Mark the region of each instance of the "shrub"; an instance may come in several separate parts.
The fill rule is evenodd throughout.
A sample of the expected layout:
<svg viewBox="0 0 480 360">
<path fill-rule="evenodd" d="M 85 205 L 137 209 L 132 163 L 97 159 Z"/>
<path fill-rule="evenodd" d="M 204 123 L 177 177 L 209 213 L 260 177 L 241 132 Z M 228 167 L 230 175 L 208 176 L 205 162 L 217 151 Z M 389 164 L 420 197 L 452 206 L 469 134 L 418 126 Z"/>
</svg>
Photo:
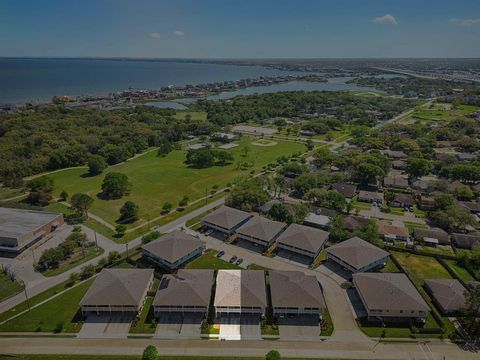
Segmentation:
<svg viewBox="0 0 480 360">
<path fill-rule="evenodd" d="M 281 357 L 278 351 L 274 350 L 272 350 L 268 352 L 265 357 L 266 360 L 280 360 L 281 358 Z"/>
</svg>

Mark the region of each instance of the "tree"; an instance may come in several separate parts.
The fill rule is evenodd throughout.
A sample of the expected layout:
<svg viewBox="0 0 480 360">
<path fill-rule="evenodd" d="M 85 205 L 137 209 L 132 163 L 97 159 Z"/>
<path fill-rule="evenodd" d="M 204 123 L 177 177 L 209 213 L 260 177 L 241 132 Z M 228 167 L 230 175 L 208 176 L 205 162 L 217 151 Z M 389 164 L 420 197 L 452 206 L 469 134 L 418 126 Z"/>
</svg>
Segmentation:
<svg viewBox="0 0 480 360">
<path fill-rule="evenodd" d="M 97 175 L 103 172 L 103 171 L 107 166 L 107 164 L 103 156 L 97 155 L 91 155 L 88 161 L 89 173 L 91 175 Z"/>
<path fill-rule="evenodd" d="M 157 155 L 160 156 L 164 156 L 171 152 L 173 150 L 173 146 L 170 141 L 169 141 L 165 139 L 158 144 L 158 148 Z"/>
<path fill-rule="evenodd" d="M 214 153 L 214 155 L 217 161 L 217 164 L 221 166 L 224 166 L 230 163 L 234 160 L 232 153 L 226 151 L 220 150 L 216 150 Z"/>
<path fill-rule="evenodd" d="M 165 202 L 162 207 L 163 212 L 168 214 L 171 210 L 173 207 L 173 205 L 169 202 Z"/>
<path fill-rule="evenodd" d="M 129 195 L 128 194 L 131 188 L 131 184 L 128 179 L 126 175 L 121 173 L 111 172 L 106 175 L 103 181 L 102 186 L 102 194 L 104 198 L 109 199 L 118 199 L 125 195 Z"/>
<path fill-rule="evenodd" d="M 274 350 L 272 350 L 268 352 L 265 357 L 265 360 L 280 360 L 281 358 L 281 357 L 278 351 Z"/>
<path fill-rule="evenodd" d="M 122 224 L 118 224 L 115 228 L 116 232 L 116 236 L 118 237 L 122 237 L 125 233 L 127 228 L 126 225 Z"/>
<path fill-rule="evenodd" d="M 287 222 L 285 223 L 290 224 L 294 222 L 294 217 L 285 204 L 279 203 L 277 203 L 272 205 L 272 206 L 268 212 L 269 217 L 274 220 L 282 222 Z"/>
<path fill-rule="evenodd" d="M 70 274 L 68 284 L 69 282 L 70 286 L 75 284 L 80 278 L 80 275 L 78 273 L 74 272 Z"/>
<path fill-rule="evenodd" d="M 120 210 L 121 217 L 120 218 L 121 220 L 126 221 L 132 222 L 138 220 L 138 215 L 139 207 L 135 203 L 131 201 L 126 201 Z"/>
<path fill-rule="evenodd" d="M 321 189 L 316 188 L 310 190 L 305 194 L 304 199 L 307 200 L 315 206 L 324 207 L 335 210 L 341 212 L 346 208 L 347 202 L 344 196 L 340 193 L 336 191 L 328 191 Z"/>
<path fill-rule="evenodd" d="M 184 196 L 179 202 L 179 204 L 178 202 L 179 207 L 183 207 L 187 206 L 189 199 L 189 197 L 188 196 Z"/>
<path fill-rule="evenodd" d="M 392 190 L 388 190 L 384 192 L 384 198 L 387 204 L 391 204 L 395 199 L 395 192 L 391 191 Z"/>
<path fill-rule="evenodd" d="M 110 251 L 107 258 L 109 264 L 111 264 L 121 259 L 121 256 L 119 252 L 115 251 Z"/>
<path fill-rule="evenodd" d="M 60 192 L 60 200 L 63 201 L 67 201 L 69 195 L 68 194 L 65 190 L 62 190 L 61 194 Z"/>
<path fill-rule="evenodd" d="M 353 173 L 354 180 L 365 186 L 376 182 L 378 178 L 382 178 L 385 176 L 385 172 L 380 166 L 370 163 L 366 162 L 362 162 L 355 166 Z"/>
<path fill-rule="evenodd" d="M 53 179 L 47 176 L 42 176 L 34 179 L 27 183 L 27 187 L 30 191 L 27 200 L 30 204 L 44 206 L 49 204 L 52 199 L 52 195 L 54 186 L 54 182 Z"/>
<path fill-rule="evenodd" d="M 472 191 L 469 186 L 465 185 L 461 185 L 461 186 L 456 187 L 453 191 L 454 196 L 459 200 L 469 200 L 473 198 L 474 196 L 473 192 Z"/>
<path fill-rule="evenodd" d="M 477 285 L 471 292 L 465 291 L 464 295 L 466 299 L 464 308 L 461 311 L 462 316 L 458 318 L 462 325 L 464 329 L 473 339 L 478 340 L 480 339 L 480 286 Z"/>
<path fill-rule="evenodd" d="M 88 210 L 92 205 L 94 201 L 89 195 L 80 193 L 77 193 L 71 196 L 70 202 L 73 208 L 84 217 L 88 217 Z"/>
<path fill-rule="evenodd" d="M 416 178 L 427 175 L 430 171 L 430 163 L 428 160 L 420 158 L 415 157 L 415 158 L 412 157 L 407 159 L 407 164 L 406 171 L 412 178 Z"/>
<path fill-rule="evenodd" d="M 330 150 L 329 148 L 319 148 L 313 155 L 314 159 L 313 161 L 314 165 L 318 168 L 322 168 L 324 165 L 331 164 L 334 158 L 333 154 Z"/>
<path fill-rule="evenodd" d="M 256 179 L 252 179 L 247 181 L 242 182 L 233 187 L 226 199 L 227 206 L 229 206 L 245 210 L 246 211 L 250 211 L 255 208 L 257 208 L 267 202 L 270 198 L 268 194 L 261 185 Z"/>
<path fill-rule="evenodd" d="M 151 345 L 148 345 L 144 350 L 142 356 L 142 360 L 156 360 L 158 356 L 158 352 L 155 346 Z"/>
<path fill-rule="evenodd" d="M 333 242 L 339 242 L 348 239 L 351 235 L 349 231 L 346 229 L 344 220 L 342 216 L 340 215 L 336 215 L 332 220 L 330 227 L 330 234 L 329 239 Z"/>
<path fill-rule="evenodd" d="M 88 265 L 87 265 L 81 268 L 80 274 L 80 278 L 83 280 L 87 279 L 91 277 L 95 274 L 96 270 L 95 266 L 92 264 Z"/>
<path fill-rule="evenodd" d="M 197 168 L 205 168 L 213 166 L 215 163 L 215 157 L 213 153 L 210 148 L 203 148 L 199 149 L 188 149 L 186 157 L 186 163 L 191 166 Z"/>
</svg>

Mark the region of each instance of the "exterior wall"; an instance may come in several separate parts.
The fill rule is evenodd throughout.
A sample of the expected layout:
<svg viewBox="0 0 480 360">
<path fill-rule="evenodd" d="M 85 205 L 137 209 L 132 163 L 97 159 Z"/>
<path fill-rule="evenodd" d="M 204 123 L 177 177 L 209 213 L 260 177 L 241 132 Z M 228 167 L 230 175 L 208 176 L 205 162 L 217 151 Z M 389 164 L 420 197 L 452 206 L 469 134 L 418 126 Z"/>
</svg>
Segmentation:
<svg viewBox="0 0 480 360">
<path fill-rule="evenodd" d="M 184 256 L 172 264 L 172 263 L 149 252 L 144 249 L 142 249 L 143 254 L 149 258 L 150 260 L 159 265 L 159 266 L 168 270 L 174 270 L 179 268 L 183 265 L 197 256 L 202 254 L 206 247 L 207 246 L 203 245 L 198 248 L 192 252 Z"/>
<path fill-rule="evenodd" d="M 255 238 L 255 237 L 245 235 L 237 233 L 237 238 L 243 240 L 253 242 L 265 247 L 270 247 L 276 240 L 280 235 L 283 232 L 281 231 L 273 237 L 268 241 L 263 240 Z"/>
<path fill-rule="evenodd" d="M 285 307 L 273 307 L 273 312 L 274 316 L 285 315 L 318 315 L 320 319 L 321 318 L 323 311 L 323 309 L 317 308 L 307 308 Z"/>
<path fill-rule="evenodd" d="M 245 307 L 241 306 L 233 307 L 235 306 L 229 307 L 222 307 L 216 306 L 215 309 L 216 316 L 219 317 L 223 315 L 234 314 L 258 314 L 259 316 L 264 314 L 265 313 L 265 309 L 260 307 Z"/>
<path fill-rule="evenodd" d="M 229 236 L 231 236 L 238 228 L 244 224 L 249 220 L 250 220 L 252 216 L 251 216 L 237 224 L 231 228 L 229 229 L 210 223 L 206 221 L 202 221 L 203 225 L 208 227 L 226 234 Z"/>
<path fill-rule="evenodd" d="M 405 304 L 405 309 L 400 310 L 380 309 L 369 309 L 361 293 L 358 289 L 356 282 L 353 279 L 353 285 L 354 285 L 368 315 L 368 318 L 372 320 L 375 319 L 383 319 L 386 321 L 403 321 L 416 320 L 424 321 L 428 315 L 428 311 L 426 312 L 408 309 L 408 304 Z"/>
<path fill-rule="evenodd" d="M 156 317 L 163 313 L 173 313 L 171 312 L 180 313 L 199 313 L 203 314 L 207 313 L 208 308 L 205 306 L 175 306 L 171 305 L 173 306 L 154 306 L 154 313 Z"/>
<path fill-rule="evenodd" d="M 292 246 L 278 242 L 277 245 L 279 249 L 286 250 L 294 253 L 312 258 L 312 261 L 316 257 L 323 248 L 323 246 L 315 253 L 305 250 Z"/>
</svg>

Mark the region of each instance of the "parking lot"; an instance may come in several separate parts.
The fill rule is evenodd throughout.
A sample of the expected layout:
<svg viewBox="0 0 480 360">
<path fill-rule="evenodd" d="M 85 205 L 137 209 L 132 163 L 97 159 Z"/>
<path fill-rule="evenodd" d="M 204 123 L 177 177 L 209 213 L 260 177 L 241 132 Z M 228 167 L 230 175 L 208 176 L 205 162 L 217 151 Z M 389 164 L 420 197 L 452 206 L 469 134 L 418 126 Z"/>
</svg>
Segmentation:
<svg viewBox="0 0 480 360">
<path fill-rule="evenodd" d="M 225 253 L 219 258 L 227 262 L 230 262 L 230 259 L 236 255 L 229 253 Z M 245 269 L 251 264 L 251 262 L 245 259 L 242 259 L 242 261 L 238 266 Z M 237 261 L 233 262 L 236 263 L 236 262 Z"/>
<path fill-rule="evenodd" d="M 127 338 L 131 323 L 134 318 L 134 314 L 117 314 L 119 315 L 102 314 L 98 315 L 94 314 L 90 314 L 86 319 L 78 335 L 79 338 Z"/>
<path fill-rule="evenodd" d="M 320 335 L 321 327 L 320 329 L 319 319 L 317 315 L 299 315 L 299 316 L 279 318 L 278 322 L 280 338 L 282 340 L 318 340 Z"/>
<path fill-rule="evenodd" d="M 190 314 L 184 315 L 180 313 L 166 313 L 159 316 L 155 334 L 155 338 L 164 339 L 196 339 L 200 338 L 201 332 L 201 322 L 204 316 L 200 314 Z"/>
</svg>

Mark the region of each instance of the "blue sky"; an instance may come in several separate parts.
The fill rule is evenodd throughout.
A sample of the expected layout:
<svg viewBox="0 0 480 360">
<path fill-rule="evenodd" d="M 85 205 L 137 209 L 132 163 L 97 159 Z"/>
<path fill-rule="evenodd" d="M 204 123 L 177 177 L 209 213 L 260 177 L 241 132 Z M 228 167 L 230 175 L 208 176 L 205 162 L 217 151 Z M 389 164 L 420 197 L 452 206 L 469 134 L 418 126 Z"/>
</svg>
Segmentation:
<svg viewBox="0 0 480 360">
<path fill-rule="evenodd" d="M 135 0 L 44 0 L 0 0 L 0 56 L 172 57 L 193 58 L 282 58 L 389 57 L 480 57 L 480 0 L 283 0 Z"/>
</svg>

